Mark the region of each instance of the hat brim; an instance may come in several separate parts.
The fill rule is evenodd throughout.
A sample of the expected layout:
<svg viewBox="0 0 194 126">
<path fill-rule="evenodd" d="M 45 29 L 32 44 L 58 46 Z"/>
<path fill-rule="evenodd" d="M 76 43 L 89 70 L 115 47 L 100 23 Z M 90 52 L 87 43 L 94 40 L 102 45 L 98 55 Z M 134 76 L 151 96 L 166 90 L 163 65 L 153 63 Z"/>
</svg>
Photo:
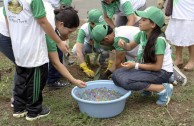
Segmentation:
<svg viewBox="0 0 194 126">
<path fill-rule="evenodd" d="M 95 40 L 94 44 L 94 48 L 100 48 L 100 42 L 96 42 Z"/>
<path fill-rule="evenodd" d="M 107 25 L 106 21 L 101 22 L 95 23 L 95 25 Z"/>
<path fill-rule="evenodd" d="M 135 14 L 140 17 L 147 18 L 148 18 L 148 16 L 146 12 L 144 11 L 135 11 Z"/>
</svg>

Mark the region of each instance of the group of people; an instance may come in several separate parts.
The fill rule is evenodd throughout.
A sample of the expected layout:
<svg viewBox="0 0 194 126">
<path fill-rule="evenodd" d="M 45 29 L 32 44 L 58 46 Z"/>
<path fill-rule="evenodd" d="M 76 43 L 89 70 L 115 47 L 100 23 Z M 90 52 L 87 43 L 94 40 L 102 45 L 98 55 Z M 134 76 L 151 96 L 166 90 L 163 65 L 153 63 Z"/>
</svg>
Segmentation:
<svg viewBox="0 0 194 126">
<path fill-rule="evenodd" d="M 99 61 L 100 65 L 107 64 L 107 69 L 101 74 L 100 79 L 112 79 L 115 84 L 127 90 L 137 91 L 141 91 L 143 96 L 150 96 L 155 91 L 158 96 L 157 105 L 168 105 L 173 91 L 173 86 L 171 83 L 178 80 L 182 85 L 186 84 L 187 78 L 178 68 L 183 63 L 182 50 L 183 46 L 189 46 L 189 60 L 183 69 L 187 71 L 192 71 L 194 67 L 194 42 L 190 37 L 194 35 L 190 28 L 194 25 L 193 21 L 194 13 L 194 2 L 191 0 L 186 1 L 182 0 L 173 0 L 173 12 L 165 35 L 161 29 L 165 24 L 165 16 L 161 9 L 154 6 L 146 7 L 146 0 L 101 0 L 102 11 L 95 9 L 89 10 L 87 14 L 88 20 L 80 27 L 77 37 L 77 41 L 72 50 L 77 57 L 79 66 L 88 77 L 94 77 L 94 71 L 88 65 L 85 58 L 88 53 L 94 52 L 100 55 Z M 14 76 L 13 101 L 13 116 L 18 118 L 23 117 L 30 121 L 35 120 L 41 117 L 47 116 L 50 112 L 49 108 L 42 107 L 42 91 L 46 83 L 51 87 L 63 87 L 66 85 L 58 81 L 61 76 L 65 77 L 80 88 L 87 86 L 86 83 L 81 80 L 74 78 L 63 64 L 63 55 L 70 53 L 68 45 L 68 36 L 77 29 L 80 24 L 79 18 L 76 10 L 71 7 L 72 0 L 39 0 L 35 1 L 31 0 L 4 0 L 4 8 L 1 8 L 0 27 L 0 51 L 14 63 L 16 67 L 16 71 Z M 170 44 L 166 41 L 166 35 L 168 40 L 176 47 L 176 58 L 173 63 Z M 184 9 L 183 5 L 189 7 Z M 104 63 L 108 60 L 108 63 Z"/>
</svg>

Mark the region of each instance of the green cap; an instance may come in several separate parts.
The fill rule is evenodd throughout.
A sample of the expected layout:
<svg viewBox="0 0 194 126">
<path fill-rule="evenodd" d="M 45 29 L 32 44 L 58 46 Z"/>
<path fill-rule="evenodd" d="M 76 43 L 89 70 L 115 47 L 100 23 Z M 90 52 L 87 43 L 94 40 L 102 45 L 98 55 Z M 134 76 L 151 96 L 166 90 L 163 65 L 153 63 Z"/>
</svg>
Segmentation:
<svg viewBox="0 0 194 126">
<path fill-rule="evenodd" d="M 96 48 L 100 48 L 100 42 L 107 36 L 108 30 L 108 25 L 96 25 L 93 29 L 91 35 L 92 33 L 92 37 L 95 42 L 94 43 L 94 47 Z"/>
<path fill-rule="evenodd" d="M 72 0 L 60 0 L 60 3 L 66 6 L 70 6 L 72 2 Z"/>
<path fill-rule="evenodd" d="M 149 7 L 143 11 L 135 11 L 136 15 L 141 17 L 146 18 L 151 20 L 160 27 L 163 27 L 165 22 L 165 17 L 162 11 L 156 7 L 152 6 L 150 7 Z"/>
<path fill-rule="evenodd" d="M 98 9 L 93 9 L 89 11 L 88 14 L 88 21 L 91 22 L 95 23 L 95 25 L 103 24 L 107 24 L 106 23 L 103 17 L 103 13 Z"/>
</svg>

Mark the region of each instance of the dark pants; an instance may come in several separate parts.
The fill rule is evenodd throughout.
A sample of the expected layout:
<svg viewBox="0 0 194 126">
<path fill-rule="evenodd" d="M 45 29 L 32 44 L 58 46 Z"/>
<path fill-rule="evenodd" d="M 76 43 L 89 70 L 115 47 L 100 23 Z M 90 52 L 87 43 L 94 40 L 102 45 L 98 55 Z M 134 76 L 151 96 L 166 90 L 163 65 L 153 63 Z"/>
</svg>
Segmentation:
<svg viewBox="0 0 194 126">
<path fill-rule="evenodd" d="M 46 83 L 46 81 L 48 73 L 48 63 L 38 67 L 32 68 L 27 68 L 16 66 L 16 72 L 17 74 L 14 91 L 14 112 L 17 112 L 27 110 L 28 114 L 28 116 L 35 116 L 41 112 L 42 110 L 42 102 L 43 100 L 42 95 L 42 91 Z"/>
<path fill-rule="evenodd" d="M 61 75 L 55 68 L 52 64 L 53 63 L 49 62 L 49 69 L 47 81 L 48 86 L 50 84 L 52 84 L 57 81 L 61 78 Z M 57 50 L 59 57 L 60 62 L 63 63 L 63 53 L 57 46 Z"/>
<path fill-rule="evenodd" d="M 3 35 L 0 33 L 0 52 L 1 52 L 10 60 L 15 64 L 15 59 L 12 48 L 11 38 Z M 16 76 L 16 72 L 14 75 L 14 81 L 15 83 Z M 12 96 L 13 94 L 15 92 L 12 92 Z M 14 85 L 13 83 L 13 87 L 14 89 Z"/>
<path fill-rule="evenodd" d="M 148 71 L 132 69 L 120 68 L 121 69 L 117 69 L 114 73 L 113 71 L 112 79 L 116 85 L 121 87 L 127 90 L 132 90 L 136 91 L 143 90 L 149 87 L 151 83 L 152 84 L 157 84 L 168 83 L 169 79 L 172 74 L 171 72 L 166 72 L 165 70 L 157 71 L 159 72 L 152 71 Z"/>
</svg>

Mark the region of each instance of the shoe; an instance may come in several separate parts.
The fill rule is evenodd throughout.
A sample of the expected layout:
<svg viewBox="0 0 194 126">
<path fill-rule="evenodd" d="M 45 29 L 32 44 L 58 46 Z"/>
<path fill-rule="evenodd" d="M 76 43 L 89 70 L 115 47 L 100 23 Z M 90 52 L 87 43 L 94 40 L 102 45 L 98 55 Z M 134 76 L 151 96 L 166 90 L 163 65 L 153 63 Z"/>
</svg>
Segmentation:
<svg viewBox="0 0 194 126">
<path fill-rule="evenodd" d="M 13 102 L 14 102 L 14 98 L 12 96 L 11 101 L 11 108 L 13 108 L 14 107 Z"/>
<path fill-rule="evenodd" d="M 50 110 L 46 107 L 44 108 L 42 108 L 42 110 L 38 115 L 34 116 L 30 116 L 28 115 L 26 116 L 26 120 L 31 121 L 33 121 L 42 117 L 48 116 L 50 112 Z"/>
<path fill-rule="evenodd" d="M 27 111 L 23 110 L 25 111 L 15 112 L 13 113 L 13 117 L 20 118 L 25 117 L 27 113 Z"/>
<path fill-rule="evenodd" d="M 62 88 L 68 85 L 70 83 L 67 82 L 57 81 L 52 84 L 47 84 L 47 87 L 49 87 L 49 89 L 57 89 Z"/>
<path fill-rule="evenodd" d="M 178 85 L 182 85 L 182 86 L 186 85 L 187 81 L 187 78 L 180 70 L 176 65 L 173 66 L 174 76 L 174 81 L 171 83 Z"/>
<path fill-rule="evenodd" d="M 173 85 L 168 83 L 164 83 L 163 86 L 165 87 L 165 91 L 163 92 L 157 93 L 158 95 L 158 99 L 156 103 L 157 104 L 163 106 L 168 105 L 168 104 L 170 101 L 172 95 L 173 89 Z"/>
<path fill-rule="evenodd" d="M 153 92 L 143 90 L 141 93 L 141 94 L 143 97 L 147 97 L 152 96 Z"/>
</svg>

